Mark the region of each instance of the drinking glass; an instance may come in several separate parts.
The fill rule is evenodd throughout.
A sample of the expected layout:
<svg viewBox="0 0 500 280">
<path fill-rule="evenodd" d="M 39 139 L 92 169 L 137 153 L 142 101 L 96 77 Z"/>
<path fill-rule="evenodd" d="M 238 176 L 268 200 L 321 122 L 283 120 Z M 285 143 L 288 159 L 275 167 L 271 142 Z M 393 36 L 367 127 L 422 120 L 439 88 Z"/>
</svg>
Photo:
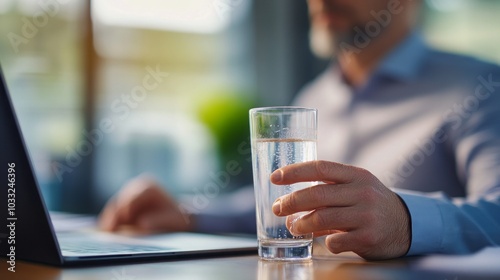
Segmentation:
<svg viewBox="0 0 500 280">
<path fill-rule="evenodd" d="M 280 168 L 291 164 L 316 160 L 317 156 L 316 150 L 317 130 L 317 109 L 294 107 L 268 107 L 250 109 L 250 118 L 252 161 L 256 207 L 258 246 L 259 255 L 262 259 L 271 260 L 309 260 L 312 256 L 312 246 L 313 238 L 312 234 L 294 236 L 287 227 L 287 217 L 277 217 L 272 211 L 272 205 L 276 199 L 282 196 L 304 188 L 310 187 L 313 183 L 309 182 L 289 185 L 275 185 L 270 182 L 270 174 Z M 290 226 L 305 213 L 297 213 L 288 217 Z"/>
</svg>

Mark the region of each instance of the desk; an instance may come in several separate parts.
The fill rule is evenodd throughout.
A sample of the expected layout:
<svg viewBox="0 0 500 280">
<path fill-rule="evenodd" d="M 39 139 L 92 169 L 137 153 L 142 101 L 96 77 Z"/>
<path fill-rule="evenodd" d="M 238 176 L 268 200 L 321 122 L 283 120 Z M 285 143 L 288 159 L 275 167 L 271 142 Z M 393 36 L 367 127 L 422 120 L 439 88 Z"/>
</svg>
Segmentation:
<svg viewBox="0 0 500 280">
<path fill-rule="evenodd" d="M 330 280 L 369 279 L 418 279 L 431 280 L 500 279 L 498 275 L 493 277 L 424 271 L 414 267 L 420 258 L 403 258 L 394 260 L 377 262 L 368 262 L 351 253 L 345 253 L 338 255 L 333 255 L 327 252 L 320 246 L 315 245 L 313 261 L 304 263 L 276 262 L 262 261 L 255 255 L 215 258 L 193 259 L 161 262 L 139 263 L 123 265 L 85 267 L 73 268 L 59 268 L 18 261 L 16 268 L 16 273 L 8 272 L 4 258 L 1 263 L 0 280 L 30 280 L 34 279 L 49 280 L 96 280 L 100 279 L 107 280 L 178 279 L 195 279 L 220 280 L 229 279 L 244 280 L 248 279 L 259 280 L 291 279 L 302 280 L 319 280 L 326 279 Z"/>
</svg>

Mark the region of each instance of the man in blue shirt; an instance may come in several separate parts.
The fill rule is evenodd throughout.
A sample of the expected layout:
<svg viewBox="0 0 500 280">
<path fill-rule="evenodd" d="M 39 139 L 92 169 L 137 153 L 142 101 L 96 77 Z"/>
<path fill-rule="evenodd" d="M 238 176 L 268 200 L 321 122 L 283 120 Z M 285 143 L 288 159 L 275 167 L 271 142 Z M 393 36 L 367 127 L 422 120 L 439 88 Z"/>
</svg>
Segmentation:
<svg viewBox="0 0 500 280">
<path fill-rule="evenodd" d="M 284 167 L 273 173 L 270 179 L 276 184 L 289 184 L 304 181 L 318 181 L 322 184 L 280 198 L 272 205 L 275 215 L 286 216 L 297 212 L 312 211 L 294 224 L 293 234 L 313 233 L 317 236 L 326 235 L 325 243 L 332 253 L 352 251 L 367 259 L 384 259 L 410 255 L 434 253 L 469 253 L 485 246 L 500 246 L 500 67 L 469 58 L 437 51 L 427 47 L 414 27 L 420 0 L 308 0 L 312 24 L 311 39 L 313 50 L 320 55 L 337 56 L 330 68 L 304 89 L 295 101 L 296 105 L 317 108 L 319 113 L 318 156 L 321 160 Z M 115 230 L 124 224 L 145 231 L 199 230 L 203 231 L 234 230 L 255 222 L 253 210 L 234 213 L 228 206 L 225 213 L 205 213 L 184 219 L 175 202 L 151 181 L 137 179 L 109 202 L 102 215 L 101 224 L 104 229 Z"/>
</svg>

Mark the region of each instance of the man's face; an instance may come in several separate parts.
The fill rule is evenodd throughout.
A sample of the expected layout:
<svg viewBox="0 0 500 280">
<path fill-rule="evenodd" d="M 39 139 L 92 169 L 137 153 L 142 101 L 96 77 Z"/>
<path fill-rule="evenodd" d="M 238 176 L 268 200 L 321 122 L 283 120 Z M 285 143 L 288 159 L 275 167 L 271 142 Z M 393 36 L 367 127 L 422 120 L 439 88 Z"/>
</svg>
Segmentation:
<svg viewBox="0 0 500 280">
<path fill-rule="evenodd" d="M 378 12 L 387 9 L 388 3 L 392 0 L 307 0 L 308 2 L 311 25 L 311 47 L 316 54 L 321 57 L 331 57 L 335 51 L 336 43 L 340 40 L 349 40 L 355 27 L 359 27 L 363 29 L 368 22 L 373 20 L 373 15 L 369 12 L 373 11 Z"/>
</svg>

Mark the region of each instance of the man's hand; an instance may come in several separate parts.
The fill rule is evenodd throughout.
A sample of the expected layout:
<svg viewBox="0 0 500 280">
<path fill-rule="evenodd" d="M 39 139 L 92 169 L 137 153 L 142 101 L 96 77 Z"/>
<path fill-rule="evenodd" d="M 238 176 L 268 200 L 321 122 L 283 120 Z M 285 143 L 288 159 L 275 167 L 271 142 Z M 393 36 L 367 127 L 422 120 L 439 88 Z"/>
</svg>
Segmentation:
<svg viewBox="0 0 500 280">
<path fill-rule="evenodd" d="M 100 216 L 99 223 L 101 229 L 108 231 L 115 231 L 126 230 L 135 233 L 147 234 L 158 232 L 185 231 L 193 230 L 194 226 L 192 221 L 192 217 L 187 214 L 180 211 L 175 200 L 171 197 L 154 181 L 145 177 L 138 177 L 126 184 L 124 188 L 108 202 Z"/>
<path fill-rule="evenodd" d="M 396 194 L 387 188 L 371 173 L 361 168 L 325 161 L 314 161 L 290 165 L 275 171 L 271 176 L 271 180 L 274 184 L 283 185 L 315 181 L 324 183 L 294 192 L 277 199 L 273 205 L 273 212 L 278 216 L 286 216 L 303 211 L 312 211 L 299 219 L 287 219 L 287 225 L 293 235 L 301 235 L 313 232 L 315 237 L 327 235 L 326 244 L 329 250 L 334 253 L 352 251 L 366 259 L 386 259 L 398 257 L 405 255 L 409 248 L 411 230 L 409 222 L 409 215 L 403 202 Z"/>
</svg>

